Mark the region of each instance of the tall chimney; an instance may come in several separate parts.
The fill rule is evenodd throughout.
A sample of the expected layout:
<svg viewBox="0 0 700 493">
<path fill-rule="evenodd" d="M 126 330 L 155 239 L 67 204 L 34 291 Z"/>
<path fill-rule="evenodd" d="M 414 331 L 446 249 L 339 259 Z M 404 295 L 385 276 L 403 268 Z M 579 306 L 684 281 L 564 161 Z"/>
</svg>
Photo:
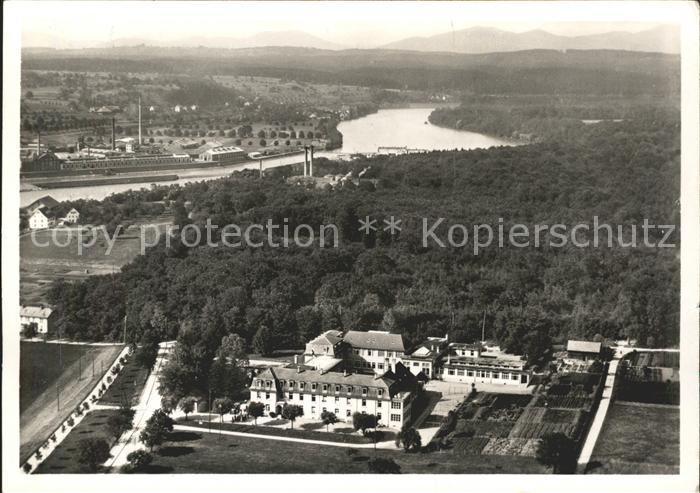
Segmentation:
<svg viewBox="0 0 700 493">
<path fill-rule="evenodd" d="M 36 157 L 38 158 L 41 153 L 40 133 L 40 129 L 38 129 L 37 132 L 37 152 Z"/>
<path fill-rule="evenodd" d="M 307 176 L 307 172 L 308 160 L 309 156 L 308 155 L 309 150 L 308 146 L 305 146 L 304 149 L 305 154 L 304 161 L 304 165 L 303 176 Z"/>
<path fill-rule="evenodd" d="M 260 178 L 263 178 L 263 161 L 261 158 L 259 161 L 259 170 Z"/>
<path fill-rule="evenodd" d="M 112 128 L 112 142 L 111 149 L 114 151 L 116 148 L 116 138 L 115 123 L 115 119 L 113 116 L 111 120 Z"/>
<path fill-rule="evenodd" d="M 313 176 L 313 167 L 314 151 L 314 147 L 312 144 L 310 147 L 310 152 L 309 171 L 309 176 Z"/>
<path fill-rule="evenodd" d="M 139 137 L 138 145 L 140 146 L 142 143 L 142 136 L 141 115 L 141 98 L 139 95 L 138 104 L 138 139 Z"/>
</svg>

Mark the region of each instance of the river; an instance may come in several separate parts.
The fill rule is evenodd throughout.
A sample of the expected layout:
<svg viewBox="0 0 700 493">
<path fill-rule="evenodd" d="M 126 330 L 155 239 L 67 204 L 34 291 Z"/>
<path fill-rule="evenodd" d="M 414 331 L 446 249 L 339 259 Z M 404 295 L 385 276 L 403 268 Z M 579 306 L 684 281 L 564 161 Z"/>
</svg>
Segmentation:
<svg viewBox="0 0 700 493">
<path fill-rule="evenodd" d="M 339 152 L 344 154 L 377 152 L 377 147 L 407 147 L 411 149 L 434 150 L 484 148 L 488 147 L 512 144 L 504 140 L 476 133 L 438 127 L 428 123 L 428 117 L 433 108 L 403 108 L 401 109 L 385 109 L 358 119 L 341 122 L 337 128 L 343 135 L 343 147 Z M 113 193 L 148 187 L 149 183 L 135 184 L 128 184 L 34 190 L 20 191 L 20 206 L 24 207 L 40 197 L 50 195 L 57 200 L 93 199 L 100 200 Z M 224 167 L 183 170 L 165 170 L 144 172 L 151 176 L 155 175 L 178 174 L 179 180 L 159 182 L 158 185 L 183 184 L 195 181 L 209 180 L 227 176 L 234 171 L 246 169 L 259 169 L 257 160 Z M 270 168 L 299 162 L 303 160 L 302 154 L 264 160 L 263 167 Z M 316 152 L 317 157 L 336 157 L 338 152 Z"/>
</svg>

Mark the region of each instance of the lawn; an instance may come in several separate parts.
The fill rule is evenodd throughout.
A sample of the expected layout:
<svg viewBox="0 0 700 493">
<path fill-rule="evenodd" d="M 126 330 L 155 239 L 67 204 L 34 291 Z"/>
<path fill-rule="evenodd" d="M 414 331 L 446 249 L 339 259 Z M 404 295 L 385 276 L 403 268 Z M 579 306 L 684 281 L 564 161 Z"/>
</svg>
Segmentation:
<svg viewBox="0 0 700 493">
<path fill-rule="evenodd" d="M 126 402 L 131 406 L 136 404 L 142 392 L 149 375 L 149 371 L 136 363 L 136 359 L 132 355 L 117 376 L 112 384 L 99 400 L 99 404 L 119 406 Z"/>
<path fill-rule="evenodd" d="M 40 445 L 89 393 L 113 362 L 122 349 L 120 345 L 100 346 L 60 344 L 37 342 L 21 342 L 20 354 L 20 459 L 26 458 L 34 449 Z"/>
<path fill-rule="evenodd" d="M 336 432 L 315 431 L 311 430 L 306 427 L 290 429 L 259 425 L 257 426 L 223 422 L 222 423 L 216 422 L 214 417 L 211 424 L 211 430 L 221 430 L 254 434 L 298 438 L 323 441 L 353 444 L 365 444 L 373 442 L 372 438 L 353 433 L 346 433 L 340 430 Z M 209 429 L 209 423 L 203 420 L 200 425 L 198 420 L 190 419 L 186 421 L 182 418 L 177 420 L 179 424 Z M 377 431 L 379 435 L 377 441 L 382 441 L 393 440 L 396 433 L 390 430 L 381 429 Z M 285 419 L 280 421 L 288 422 Z"/>
<path fill-rule="evenodd" d="M 107 432 L 106 422 L 110 416 L 117 413 L 117 410 L 99 410 L 89 412 L 86 416 L 68 435 L 64 440 L 44 462 L 37 468 L 36 473 L 43 474 L 55 474 L 60 473 L 65 474 L 86 472 L 83 467 L 77 460 L 80 441 L 87 438 L 104 438 L 110 445 L 116 440 Z"/>
<path fill-rule="evenodd" d="M 156 453 L 148 472 L 155 473 L 246 473 L 259 474 L 302 473 L 351 474 L 368 473 L 367 461 L 374 457 L 373 449 L 352 449 L 344 447 L 277 441 L 247 437 L 218 436 L 214 434 L 177 431 L 172 434 L 170 441 Z M 433 474 L 485 474 L 548 473 L 545 469 L 530 458 L 497 456 L 461 456 L 439 453 L 408 453 L 398 450 L 386 450 L 379 449 L 376 453 L 378 457 L 392 458 L 400 465 L 402 473 Z M 347 453 L 351 449 L 357 453 Z"/>
<path fill-rule="evenodd" d="M 635 405 L 627 403 L 615 402 L 610 409 L 592 456 L 588 472 L 598 474 L 677 474 L 680 459 L 679 416 L 679 408 L 672 406 Z"/>
</svg>

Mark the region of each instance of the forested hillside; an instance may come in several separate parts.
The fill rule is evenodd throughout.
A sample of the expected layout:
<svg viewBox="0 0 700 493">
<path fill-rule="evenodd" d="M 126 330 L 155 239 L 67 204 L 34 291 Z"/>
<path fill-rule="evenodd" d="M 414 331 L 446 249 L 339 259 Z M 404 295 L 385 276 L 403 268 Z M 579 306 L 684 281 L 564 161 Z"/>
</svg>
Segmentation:
<svg viewBox="0 0 700 493">
<path fill-rule="evenodd" d="M 594 215 L 613 226 L 639 224 L 646 218 L 653 224 L 679 224 L 679 120 L 677 112 L 638 112 L 632 120 L 583 125 L 557 139 L 524 146 L 371 158 L 348 163 L 319 161 L 314 165 L 319 174 L 371 167 L 365 177 L 378 180 L 334 190 L 307 189 L 287 183 L 282 176 L 290 170 L 279 169 L 260 180 L 255 173 L 238 173 L 229 178 L 148 192 L 148 200 L 167 198 L 175 202 L 177 224 L 210 220 L 215 224 L 281 223 L 288 217 L 290 229 L 299 224 L 337 224 L 341 235 L 338 248 L 270 248 L 186 247 L 176 241 L 168 248 L 159 244 L 116 275 L 90 278 L 76 283 L 56 282 L 51 293 L 63 334 L 70 338 L 104 340 L 120 338 L 126 314 L 128 339 L 139 341 L 147 334 L 162 339 L 176 338 L 183 328 L 194 353 L 207 362 L 226 334 L 238 333 L 253 349 L 268 352 L 277 348 L 300 347 L 304 341 L 326 329 L 386 329 L 404 334 L 408 346 L 428 335 L 450 334 L 453 340 L 472 341 L 479 337 L 484 316 L 487 337 L 497 337 L 508 350 L 526 354 L 535 362 L 551 342 L 573 337 L 631 337 L 660 347 L 679 343 L 679 248 L 574 247 L 488 247 L 475 256 L 470 242 L 462 248 L 420 244 L 421 218 L 446 218 L 444 224 L 506 224 L 591 224 Z M 360 234 L 358 219 L 369 215 L 380 220 L 393 215 L 403 220 L 400 236 Z M 182 204 L 189 199 L 194 207 L 189 220 Z M 678 230 L 669 241 L 680 244 Z M 438 236 L 445 237 L 445 228 L 438 228 Z M 135 191 L 129 200 L 142 196 Z"/>
<path fill-rule="evenodd" d="M 349 84 L 383 88 L 433 90 L 460 90 L 481 94 L 564 94 L 631 95 L 646 94 L 665 95 L 679 92 L 680 57 L 676 55 L 608 50 L 537 50 L 472 55 L 451 53 L 427 53 L 387 50 L 343 50 L 339 51 L 274 47 L 233 50 L 206 48 L 170 48 L 138 46 L 108 49 L 65 50 L 24 53 L 22 69 L 87 71 L 142 72 L 166 74 L 263 76 L 318 83 Z"/>
</svg>

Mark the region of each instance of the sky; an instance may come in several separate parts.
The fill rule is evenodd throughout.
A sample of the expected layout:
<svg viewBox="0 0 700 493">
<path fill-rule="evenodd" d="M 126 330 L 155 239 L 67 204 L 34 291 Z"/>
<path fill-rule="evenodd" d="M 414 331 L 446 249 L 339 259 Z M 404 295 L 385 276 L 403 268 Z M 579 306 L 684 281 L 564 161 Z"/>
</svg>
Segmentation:
<svg viewBox="0 0 700 493">
<path fill-rule="evenodd" d="M 101 2 L 45 2 L 15 1 L 13 6 L 21 9 L 23 46 L 53 46 L 57 48 L 78 48 L 104 45 L 123 38 L 169 41 L 190 37 L 245 37 L 259 32 L 299 30 L 349 48 L 369 48 L 413 36 L 427 36 L 475 26 L 495 27 L 517 32 L 541 28 L 556 34 L 575 35 L 614 31 L 638 31 L 653 27 L 667 20 L 667 12 L 661 2 L 628 3 L 618 2 L 281 2 L 167 2 L 160 1 Z"/>
</svg>

